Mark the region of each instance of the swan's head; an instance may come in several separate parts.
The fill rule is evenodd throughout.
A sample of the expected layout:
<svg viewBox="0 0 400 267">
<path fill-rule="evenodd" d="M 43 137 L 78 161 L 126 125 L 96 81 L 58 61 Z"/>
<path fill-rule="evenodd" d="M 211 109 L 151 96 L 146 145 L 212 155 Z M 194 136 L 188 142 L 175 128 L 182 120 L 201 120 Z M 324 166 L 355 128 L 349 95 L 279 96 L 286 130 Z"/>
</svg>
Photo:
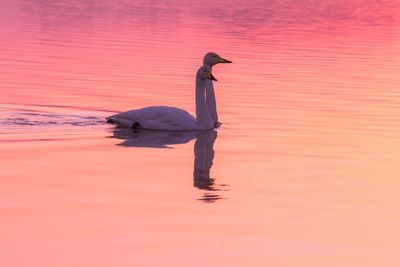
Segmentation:
<svg viewBox="0 0 400 267">
<path fill-rule="evenodd" d="M 211 68 L 207 66 L 203 66 L 201 67 L 200 67 L 197 73 L 196 78 L 198 79 L 205 80 L 207 79 L 217 81 L 217 80 L 213 75 L 211 71 Z"/>
<path fill-rule="evenodd" d="M 219 63 L 232 63 L 232 61 L 230 61 L 221 57 L 217 54 L 212 52 L 205 54 L 203 61 L 203 65 L 208 66 L 213 66 Z"/>
</svg>

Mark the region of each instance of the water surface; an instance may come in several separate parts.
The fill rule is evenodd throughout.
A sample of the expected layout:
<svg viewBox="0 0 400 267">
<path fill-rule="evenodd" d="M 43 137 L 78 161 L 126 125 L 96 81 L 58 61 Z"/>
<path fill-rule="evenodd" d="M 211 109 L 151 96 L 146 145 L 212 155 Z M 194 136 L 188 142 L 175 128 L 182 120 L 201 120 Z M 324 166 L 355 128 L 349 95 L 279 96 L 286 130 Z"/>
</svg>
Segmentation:
<svg viewBox="0 0 400 267">
<path fill-rule="evenodd" d="M 1 221 L 0 266 L 8 266 L 269 266 L 398 266 L 399 226 L 400 121 L 400 6 L 397 0 L 318 1 L 258 0 L 244 5 L 239 1 L 194 2 L 190 1 L 32 1 L 16 0 L 2 3 L 0 11 L 0 91 L 0 145 L 1 178 L 0 195 Z M 151 105 L 168 105 L 180 107 L 194 114 L 194 75 L 207 51 L 215 51 L 235 63 L 215 66 L 213 73 L 220 80 L 215 84 L 221 128 L 214 132 L 164 133 L 118 129 L 104 123 L 104 118 L 116 112 Z"/>
</svg>

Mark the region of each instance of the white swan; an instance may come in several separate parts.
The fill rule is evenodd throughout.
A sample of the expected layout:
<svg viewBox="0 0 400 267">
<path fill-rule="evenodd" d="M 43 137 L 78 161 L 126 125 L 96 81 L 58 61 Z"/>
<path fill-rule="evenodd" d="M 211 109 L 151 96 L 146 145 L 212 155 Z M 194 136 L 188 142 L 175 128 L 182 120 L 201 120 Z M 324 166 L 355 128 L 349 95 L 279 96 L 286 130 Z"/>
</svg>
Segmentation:
<svg viewBox="0 0 400 267">
<path fill-rule="evenodd" d="M 212 121 L 213 121 L 215 129 L 216 128 L 218 128 L 221 124 L 218 120 L 218 115 L 216 107 L 216 99 L 212 80 L 207 80 L 206 83 L 206 97 L 207 107 Z M 208 67 L 211 71 L 213 66 L 219 63 L 232 63 L 232 61 L 225 59 L 221 57 L 217 54 L 212 52 L 208 52 L 204 57 L 203 62 L 203 66 L 204 66 Z"/>
<path fill-rule="evenodd" d="M 207 79 L 217 81 L 211 72 L 211 68 L 207 66 L 201 66 L 197 72 L 196 77 L 196 118 L 186 111 L 174 107 L 162 106 L 152 106 L 136 110 L 132 110 L 116 114 L 108 118 L 107 117 L 107 122 L 116 124 L 123 127 L 148 129 L 157 130 L 167 130 L 171 131 L 188 130 L 199 130 L 214 129 L 214 123 L 210 117 L 207 106 L 205 96 L 205 84 Z"/>
</svg>

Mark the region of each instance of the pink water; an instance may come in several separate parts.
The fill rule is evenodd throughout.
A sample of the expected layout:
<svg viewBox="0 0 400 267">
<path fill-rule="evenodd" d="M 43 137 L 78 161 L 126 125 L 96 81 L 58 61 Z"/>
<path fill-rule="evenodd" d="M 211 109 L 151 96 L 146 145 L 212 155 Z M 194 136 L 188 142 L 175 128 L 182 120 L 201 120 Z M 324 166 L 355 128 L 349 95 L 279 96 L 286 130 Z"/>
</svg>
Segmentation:
<svg viewBox="0 0 400 267">
<path fill-rule="evenodd" d="M 110 0 L 30 1 L 1 1 L 0 16 L 0 237 L 0 266 L 82 267 L 137 266 L 364 266 L 398 266 L 400 262 L 400 193 L 400 3 L 396 0 L 317 1 L 263 0 L 245 2 L 139 1 Z M 179 107 L 194 113 L 194 75 L 207 51 L 214 51 L 235 63 L 215 66 L 213 73 L 220 80 L 215 84 L 221 128 L 216 133 L 134 133 L 104 124 L 104 118 L 115 112 L 151 105 L 169 105 Z"/>
</svg>

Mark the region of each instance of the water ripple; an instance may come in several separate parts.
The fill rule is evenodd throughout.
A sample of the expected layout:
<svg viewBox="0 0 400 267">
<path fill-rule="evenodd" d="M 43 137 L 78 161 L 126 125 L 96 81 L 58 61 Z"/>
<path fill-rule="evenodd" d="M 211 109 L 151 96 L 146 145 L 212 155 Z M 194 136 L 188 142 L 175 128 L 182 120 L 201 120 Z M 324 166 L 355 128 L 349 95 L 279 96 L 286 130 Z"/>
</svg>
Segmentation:
<svg viewBox="0 0 400 267">
<path fill-rule="evenodd" d="M 104 124 L 104 118 L 102 117 L 93 116 L 71 115 L 59 114 L 24 112 L 17 113 L 13 113 L 5 114 L 0 117 L 0 125 L 11 126 L 47 126 L 45 127 L 54 126 L 82 126 L 80 127 L 100 125 Z"/>
</svg>

